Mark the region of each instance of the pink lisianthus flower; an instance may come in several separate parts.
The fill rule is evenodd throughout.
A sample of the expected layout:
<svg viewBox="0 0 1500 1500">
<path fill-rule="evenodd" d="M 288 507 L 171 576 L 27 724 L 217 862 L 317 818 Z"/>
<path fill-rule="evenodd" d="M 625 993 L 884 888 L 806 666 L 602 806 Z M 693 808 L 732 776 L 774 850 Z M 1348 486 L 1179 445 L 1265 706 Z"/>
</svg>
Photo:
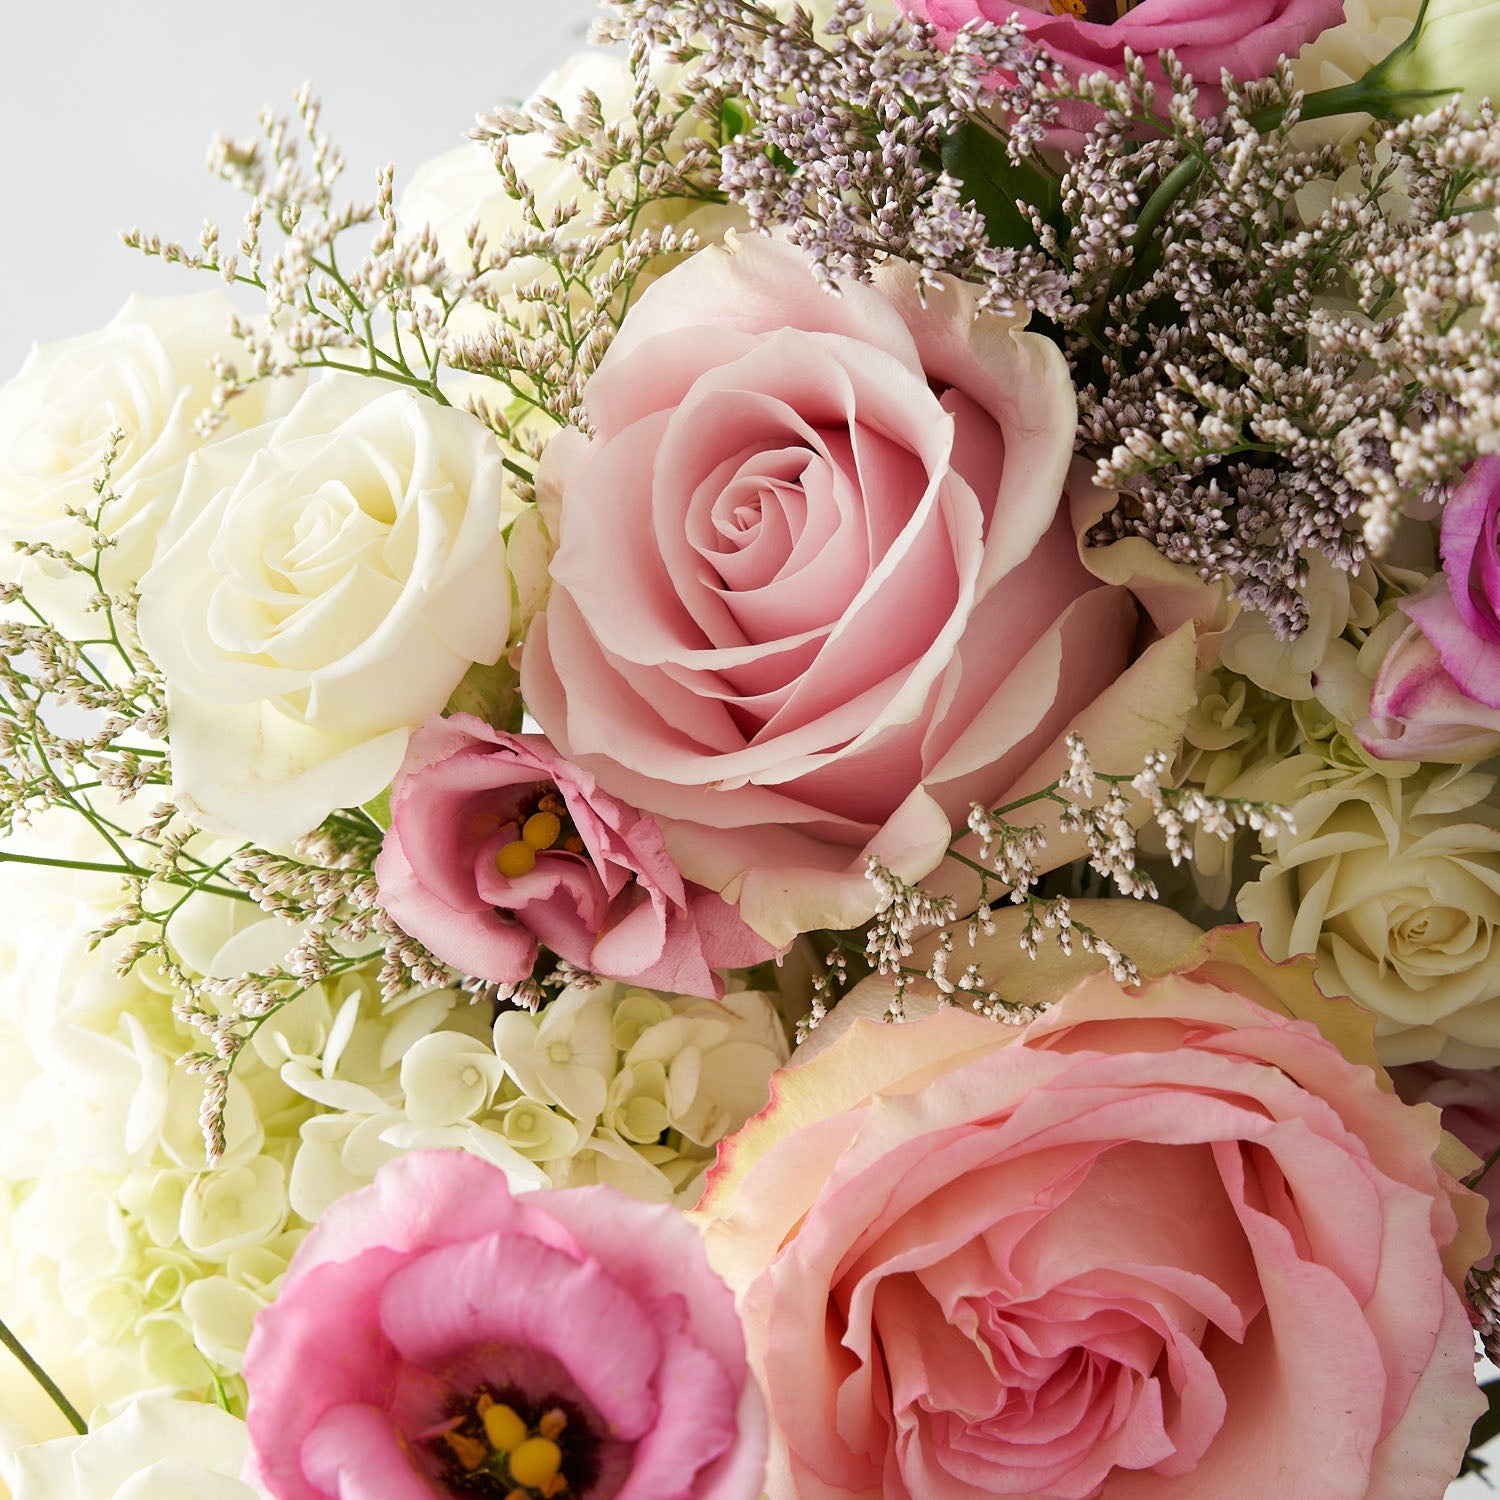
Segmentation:
<svg viewBox="0 0 1500 1500">
<path fill-rule="evenodd" d="M 725 1143 L 699 1209 L 711 1260 L 737 1293 L 752 1362 L 772 1409 L 769 1500 L 1157 1500 L 1440 1500 L 1484 1402 L 1474 1383 L 1471 1322 L 1459 1287 L 1485 1243 L 1482 1202 L 1455 1181 L 1473 1159 L 1441 1131 L 1437 1110 L 1403 1104 L 1376 1063 L 1369 1015 L 1317 993 L 1309 961 L 1272 966 L 1245 927 L 1213 933 L 1170 973 L 1127 989 L 1104 973 L 1085 979 L 1025 1029 L 1006 1027 L 953 1007 L 895 1027 L 857 1018 L 825 1049 L 773 1077 L 771 1105 Z"/>
<path fill-rule="evenodd" d="M 578 967 L 609 978 L 678 993 L 717 998 L 724 988 L 714 969 L 749 967 L 774 955 L 770 945 L 750 931 L 720 895 L 683 880 L 654 821 L 599 790 L 590 775 L 563 759 L 541 735 L 505 733 L 468 714 L 431 718 L 413 737 L 391 792 L 392 823 L 375 866 L 382 904 L 395 921 L 445 963 L 483 979 L 515 983 L 531 974 L 541 944 Z"/>
<path fill-rule="evenodd" d="M 697 1233 L 678 1211 L 599 1186 L 512 1197 L 500 1169 L 460 1152 L 415 1152 L 383 1167 L 370 1186 L 335 1202 L 299 1249 L 276 1300 L 258 1315 L 245 1356 L 251 1477 L 273 1500 L 457 1500 L 522 1493 L 565 1496 L 567 1500 L 752 1500 L 761 1494 L 765 1445 L 764 1407 L 746 1370 L 743 1339 L 728 1291 L 709 1269 Z"/>
<path fill-rule="evenodd" d="M 1156 54 L 1170 50 L 1198 85 L 1200 113 L 1211 113 L 1224 105 L 1220 81 L 1223 70 L 1242 83 L 1271 75 L 1281 56 L 1294 57 L 1302 47 L 1345 19 L 1343 0 L 1145 0 L 1122 7 L 1113 0 L 901 0 L 905 12 L 935 24 L 946 42 L 971 21 L 1003 22 L 1018 13 L 1028 32 L 1057 63 L 1076 76 L 1100 72 L 1123 78 L 1127 48 L 1144 61 L 1149 78 L 1161 85 L 1166 79 Z"/>
</svg>

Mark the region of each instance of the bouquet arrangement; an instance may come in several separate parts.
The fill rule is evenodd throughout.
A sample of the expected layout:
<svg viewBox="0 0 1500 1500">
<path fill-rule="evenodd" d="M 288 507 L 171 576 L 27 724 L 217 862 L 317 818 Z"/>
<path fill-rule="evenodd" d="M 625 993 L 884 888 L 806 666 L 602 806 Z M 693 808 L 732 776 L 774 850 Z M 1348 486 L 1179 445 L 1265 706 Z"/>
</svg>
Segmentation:
<svg viewBox="0 0 1500 1500">
<path fill-rule="evenodd" d="M 1438 1497 L 1500 1421 L 1475 1350 L 1500 1346 L 1489 1171 L 1500 1151 L 1500 169 L 1493 0 L 776 0 L 603 0 L 596 49 L 477 125 L 472 142 L 353 203 L 311 94 L 211 160 L 248 198 L 243 228 L 183 245 L 135 230 L 126 240 L 228 286 L 131 303 L 98 334 L 38 348 L 0 395 L 0 1015 L 3 1478 L 18 1500 L 872 1500 Z"/>
</svg>

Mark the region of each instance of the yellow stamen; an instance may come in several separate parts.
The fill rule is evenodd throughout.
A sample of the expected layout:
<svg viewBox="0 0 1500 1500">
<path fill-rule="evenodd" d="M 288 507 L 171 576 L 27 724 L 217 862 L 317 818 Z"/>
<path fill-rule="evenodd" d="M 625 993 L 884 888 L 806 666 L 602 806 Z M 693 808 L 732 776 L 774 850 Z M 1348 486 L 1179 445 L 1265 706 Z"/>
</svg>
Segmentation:
<svg viewBox="0 0 1500 1500">
<path fill-rule="evenodd" d="M 522 840 L 533 849 L 539 851 L 549 849 L 555 845 L 561 833 L 562 827 L 560 819 L 551 811 L 540 811 L 528 817 L 522 829 Z"/>
<path fill-rule="evenodd" d="M 456 1431 L 450 1431 L 442 1434 L 443 1439 L 465 1471 L 474 1472 L 484 1465 L 490 1455 L 490 1450 L 484 1443 Z"/>
<path fill-rule="evenodd" d="M 561 1464 L 561 1450 L 555 1442 L 540 1436 L 528 1439 L 509 1453 L 508 1464 L 510 1475 L 516 1484 L 538 1489 L 558 1474 Z"/>
<path fill-rule="evenodd" d="M 495 856 L 496 869 L 508 879 L 516 879 L 528 873 L 534 868 L 536 861 L 536 850 L 525 840 L 516 840 L 502 847 Z"/>
<path fill-rule="evenodd" d="M 1086 17 L 1086 0 L 1050 0 L 1053 13 L 1059 15 L 1070 14 L 1078 18 Z"/>
<path fill-rule="evenodd" d="M 565 1429 L 567 1424 L 567 1414 L 560 1408 L 554 1407 L 543 1413 L 537 1424 L 540 1435 L 549 1440 L 556 1441 Z"/>
<path fill-rule="evenodd" d="M 486 1402 L 486 1398 L 482 1396 L 477 1406 L 487 1438 L 492 1448 L 509 1453 L 527 1440 L 528 1432 L 526 1424 L 510 1406 L 500 1403 Z"/>
<path fill-rule="evenodd" d="M 562 1495 L 568 1489 L 568 1482 L 562 1474 L 558 1473 L 550 1479 L 543 1482 L 538 1488 L 544 1500 L 555 1500 L 555 1497 Z"/>
</svg>

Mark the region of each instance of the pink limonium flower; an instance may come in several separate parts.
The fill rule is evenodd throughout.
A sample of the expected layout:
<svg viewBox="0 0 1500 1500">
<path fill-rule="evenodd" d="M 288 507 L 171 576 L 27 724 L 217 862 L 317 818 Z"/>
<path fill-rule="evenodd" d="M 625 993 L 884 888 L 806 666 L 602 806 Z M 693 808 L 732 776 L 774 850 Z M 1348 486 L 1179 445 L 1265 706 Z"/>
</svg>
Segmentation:
<svg viewBox="0 0 1500 1500">
<path fill-rule="evenodd" d="M 501 1500 L 516 1493 L 562 1500 L 753 1500 L 762 1492 L 767 1428 L 730 1294 L 709 1268 L 697 1232 L 678 1211 L 599 1186 L 512 1197 L 500 1169 L 461 1152 L 415 1152 L 384 1166 L 370 1186 L 335 1202 L 297 1252 L 278 1298 L 258 1316 L 246 1354 L 250 1474 L 272 1500 Z"/>
<path fill-rule="evenodd" d="M 1500 750 L 1500 457 L 1487 457 L 1473 464 L 1445 508 L 1441 528 L 1441 572 L 1398 606 L 1413 623 L 1392 642 L 1381 663 L 1371 693 L 1368 718 L 1356 729 L 1369 752 L 1381 758 L 1454 762 L 1484 759 Z"/>
<path fill-rule="evenodd" d="M 468 714 L 432 718 L 414 735 L 392 791 L 392 823 L 375 867 L 382 901 L 392 918 L 440 959 L 482 979 L 513 983 L 530 976 L 541 944 L 573 965 L 610 978 L 679 993 L 718 998 L 723 990 L 715 969 L 746 967 L 772 957 L 773 948 L 744 925 L 735 909 L 714 891 L 683 881 L 654 820 L 598 790 L 591 776 L 562 758 L 542 735 L 505 733 Z"/>
</svg>

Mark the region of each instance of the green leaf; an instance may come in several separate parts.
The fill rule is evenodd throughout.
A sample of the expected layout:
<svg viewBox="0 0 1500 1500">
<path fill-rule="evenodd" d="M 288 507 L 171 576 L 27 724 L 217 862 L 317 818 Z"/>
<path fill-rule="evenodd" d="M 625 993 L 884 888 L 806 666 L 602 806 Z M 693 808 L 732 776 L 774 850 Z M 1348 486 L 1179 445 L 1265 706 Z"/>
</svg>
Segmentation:
<svg viewBox="0 0 1500 1500">
<path fill-rule="evenodd" d="M 374 798 L 361 805 L 364 812 L 383 830 L 389 830 L 392 820 L 390 800 L 392 790 L 388 787 Z"/>
<path fill-rule="evenodd" d="M 1009 158 L 1004 141 L 972 120 L 944 140 L 941 153 L 943 166 L 961 183 L 965 197 L 977 207 L 985 219 L 992 244 L 1019 248 L 1037 244 L 1031 223 L 1019 205 L 1027 204 L 1049 221 L 1058 213 L 1060 201 L 1057 183 L 1028 163 L 1015 163 Z"/>
<path fill-rule="evenodd" d="M 720 144 L 725 144 L 741 135 L 750 127 L 752 120 L 744 101 L 736 98 L 729 98 L 724 101 L 720 111 Z"/>
</svg>

